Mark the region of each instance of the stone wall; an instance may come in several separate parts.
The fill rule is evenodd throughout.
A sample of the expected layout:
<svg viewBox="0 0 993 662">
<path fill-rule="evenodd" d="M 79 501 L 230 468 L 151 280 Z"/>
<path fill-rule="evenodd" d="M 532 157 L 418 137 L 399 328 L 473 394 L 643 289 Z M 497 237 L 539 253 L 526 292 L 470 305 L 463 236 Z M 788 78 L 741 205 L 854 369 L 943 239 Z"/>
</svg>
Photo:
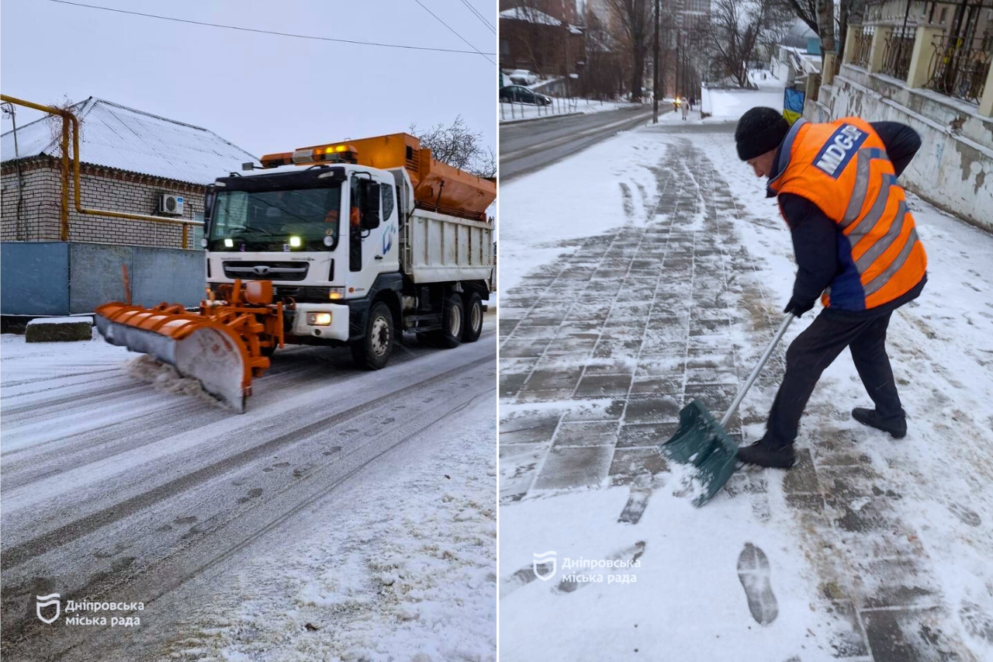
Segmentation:
<svg viewBox="0 0 993 662">
<path fill-rule="evenodd" d="M 60 241 L 60 213 L 61 173 L 58 160 L 43 156 L 21 162 L 23 193 L 19 220 L 17 212 L 18 195 L 16 166 L 8 162 L 4 164 L 0 176 L 0 238 L 4 241 Z M 110 169 L 85 165 L 81 167 L 81 202 L 84 207 L 141 214 L 155 214 L 159 197 L 163 192 L 181 195 L 184 199 L 184 218 L 192 220 L 203 212 L 204 187 L 196 185 Z M 69 241 L 121 245 L 137 245 L 173 248 L 181 248 L 182 226 L 175 224 L 85 215 L 76 212 L 72 203 L 73 187 L 70 179 Z M 189 227 L 186 248 L 200 250 L 196 232 Z"/>
<path fill-rule="evenodd" d="M 924 89 L 910 89 L 900 80 L 881 74 L 871 74 L 858 67 L 844 64 L 831 83 L 820 88 L 816 102 L 807 102 L 804 115 L 811 120 L 821 122 L 848 116 L 858 116 L 868 121 L 894 121 L 909 125 L 921 135 L 922 147 L 901 178 L 901 184 L 929 202 L 987 230 L 993 230 L 993 118 L 981 117 L 973 106 Z"/>
</svg>

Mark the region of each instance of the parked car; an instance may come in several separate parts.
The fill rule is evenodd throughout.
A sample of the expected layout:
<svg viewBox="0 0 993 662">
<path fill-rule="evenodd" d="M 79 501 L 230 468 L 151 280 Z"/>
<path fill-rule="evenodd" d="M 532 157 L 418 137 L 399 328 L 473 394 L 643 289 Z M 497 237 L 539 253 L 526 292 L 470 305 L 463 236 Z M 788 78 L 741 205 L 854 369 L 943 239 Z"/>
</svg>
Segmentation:
<svg viewBox="0 0 993 662">
<path fill-rule="evenodd" d="M 510 72 L 509 77 L 512 82 L 521 85 L 534 85 L 538 80 L 537 75 L 527 70 L 518 69 Z"/>
<path fill-rule="evenodd" d="M 500 101 L 531 104 L 544 106 L 553 103 L 550 97 L 537 93 L 525 87 L 517 85 L 502 87 L 499 93 Z"/>
</svg>

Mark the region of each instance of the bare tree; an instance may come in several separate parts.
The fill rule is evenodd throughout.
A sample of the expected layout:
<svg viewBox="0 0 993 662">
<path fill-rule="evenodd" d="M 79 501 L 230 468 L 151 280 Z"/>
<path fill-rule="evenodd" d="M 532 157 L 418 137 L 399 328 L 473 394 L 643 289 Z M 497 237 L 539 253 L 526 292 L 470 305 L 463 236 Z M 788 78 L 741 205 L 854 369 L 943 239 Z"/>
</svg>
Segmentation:
<svg viewBox="0 0 993 662">
<path fill-rule="evenodd" d="M 643 85 L 647 52 L 650 42 L 650 36 L 654 34 L 653 17 L 654 13 L 652 0 L 609 0 L 609 4 L 618 17 L 624 37 L 631 51 L 633 68 L 631 92 L 632 100 L 640 100 L 643 92 Z"/>
<path fill-rule="evenodd" d="M 54 141 L 54 155 L 57 159 L 62 157 L 62 147 L 63 117 L 59 115 L 48 115 L 45 119 L 47 124 L 51 140 Z M 77 104 L 71 101 L 64 94 L 62 100 L 49 104 L 52 107 L 64 111 L 75 112 Z M 77 116 L 77 123 L 81 128 L 83 123 L 83 118 Z M 71 133 L 69 147 L 71 156 L 72 145 Z"/>
<path fill-rule="evenodd" d="M 614 38 L 596 15 L 588 9 L 585 19 L 584 39 L 585 43 L 585 62 L 580 79 L 581 93 L 587 98 L 601 100 L 614 99 L 618 92 L 618 81 L 624 73 L 620 58 L 616 51 L 618 45 Z"/>
<path fill-rule="evenodd" d="M 834 0 L 818 0 L 817 7 L 818 34 L 820 38 L 822 52 L 831 52 L 836 50 L 834 35 L 835 33 L 834 14 Z"/>
<path fill-rule="evenodd" d="M 837 0 L 838 12 L 838 20 L 828 20 L 833 17 L 835 0 L 777 0 L 812 30 L 820 38 L 822 52 L 834 51 L 839 53 L 843 52 L 849 22 L 862 16 L 865 0 Z"/>
<path fill-rule="evenodd" d="M 516 6 L 517 25 L 512 33 L 520 50 L 528 60 L 530 70 L 537 73 L 543 68 L 545 47 L 543 43 L 543 32 L 545 15 L 541 10 L 542 4 L 541 0 L 519 0 Z"/>
<path fill-rule="evenodd" d="M 433 158 L 465 171 L 484 178 L 492 178 L 497 174 L 496 157 L 493 149 L 483 145 L 482 132 L 475 132 L 470 129 L 460 115 L 448 126 L 440 123 L 421 133 L 413 123 L 409 128 L 409 132 L 420 139 L 422 147 L 431 148 Z"/>
<path fill-rule="evenodd" d="M 710 35 L 714 56 L 714 62 L 723 75 L 732 78 L 739 87 L 749 87 L 748 66 L 760 44 L 775 43 L 793 17 L 784 10 L 781 0 L 715 0 L 712 6 L 712 19 Z"/>
</svg>

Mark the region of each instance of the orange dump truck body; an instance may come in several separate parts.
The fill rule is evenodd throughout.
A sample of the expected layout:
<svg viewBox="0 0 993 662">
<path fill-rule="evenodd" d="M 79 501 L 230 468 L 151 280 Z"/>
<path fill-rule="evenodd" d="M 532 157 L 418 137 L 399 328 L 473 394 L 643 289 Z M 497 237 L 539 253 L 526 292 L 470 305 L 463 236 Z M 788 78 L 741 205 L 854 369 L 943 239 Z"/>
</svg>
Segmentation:
<svg viewBox="0 0 993 662">
<path fill-rule="evenodd" d="M 344 141 L 339 145 L 347 145 L 350 153 L 354 148 L 356 164 L 382 169 L 405 167 L 413 183 L 416 206 L 420 208 L 475 220 L 486 220 L 486 210 L 496 198 L 496 182 L 473 175 L 432 158 L 430 149 L 421 147 L 419 139 L 406 133 L 400 133 L 375 137 Z M 292 162 L 293 153 L 266 155 L 262 160 L 263 165 Z M 316 145 L 297 149 L 296 153 L 313 150 L 317 153 L 328 145 Z M 299 159 L 296 164 L 305 165 Z"/>
</svg>

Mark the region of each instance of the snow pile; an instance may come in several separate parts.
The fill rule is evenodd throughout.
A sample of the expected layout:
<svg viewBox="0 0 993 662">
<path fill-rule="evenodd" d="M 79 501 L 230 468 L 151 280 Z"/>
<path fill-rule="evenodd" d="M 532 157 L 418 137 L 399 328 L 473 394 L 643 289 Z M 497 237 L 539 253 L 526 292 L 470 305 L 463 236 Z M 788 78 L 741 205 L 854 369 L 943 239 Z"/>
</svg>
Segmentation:
<svg viewBox="0 0 993 662">
<path fill-rule="evenodd" d="M 35 318 L 29 321 L 27 325 L 30 326 L 56 324 L 73 324 L 86 323 L 92 325 L 93 323 L 93 318 L 89 316 L 79 316 L 77 317 L 61 317 Z"/>
<path fill-rule="evenodd" d="M 758 90 L 702 88 L 702 103 L 703 111 L 711 115 L 710 120 L 736 120 L 749 109 L 762 106 L 782 110 L 784 101 L 784 86 L 774 78 L 767 80 L 754 76 L 755 72 L 750 72 L 751 81 L 758 86 Z"/>
<path fill-rule="evenodd" d="M 143 354 L 128 361 L 124 367 L 127 374 L 132 377 L 150 384 L 158 391 L 178 395 L 192 396 L 223 409 L 230 409 L 229 405 L 205 391 L 198 380 L 180 375 L 174 367 L 163 363 L 148 355 Z"/>
</svg>

